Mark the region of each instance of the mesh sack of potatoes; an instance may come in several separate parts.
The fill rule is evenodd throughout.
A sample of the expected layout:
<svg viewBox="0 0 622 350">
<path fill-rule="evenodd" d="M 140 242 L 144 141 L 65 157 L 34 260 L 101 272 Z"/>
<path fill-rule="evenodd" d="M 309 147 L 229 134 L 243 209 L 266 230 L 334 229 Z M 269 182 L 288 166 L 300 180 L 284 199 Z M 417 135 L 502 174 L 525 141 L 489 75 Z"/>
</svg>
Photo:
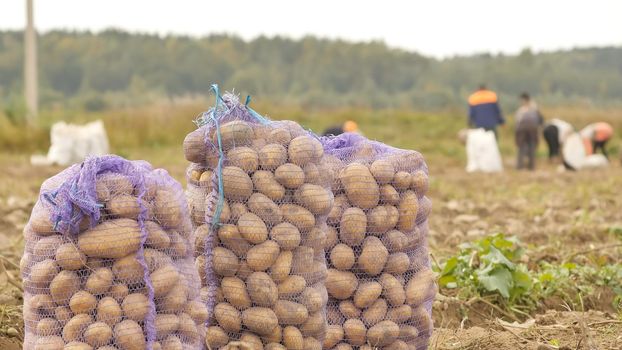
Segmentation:
<svg viewBox="0 0 622 350">
<path fill-rule="evenodd" d="M 348 133 L 322 139 L 327 159 L 336 175 L 333 182 L 334 206 L 327 218 L 328 228 L 325 247 L 328 267 L 326 286 L 329 296 L 327 307 L 328 327 L 323 345 L 325 349 L 426 349 L 432 329 L 431 305 L 437 289 L 428 258 L 427 240 L 427 218 L 432 204 L 425 196 L 428 185 L 427 166 L 419 152 L 397 149 L 353 133 Z"/>
<path fill-rule="evenodd" d="M 192 251 L 193 234 L 182 186 L 161 169 L 154 170 L 145 161 L 129 161 L 116 156 L 90 157 L 82 163 L 72 166 L 44 182 L 39 197 L 24 232 L 26 244 L 21 266 L 24 289 L 24 314 L 25 330 L 24 349 L 47 350 L 90 349 L 109 350 L 176 349 L 201 348 L 207 311 L 200 299 L 198 274 L 194 266 Z"/>
<path fill-rule="evenodd" d="M 321 349 L 326 325 L 325 306 L 328 297 L 324 284 L 326 268 L 323 246 L 326 230 L 325 220 L 334 203 L 330 189 L 331 173 L 324 170 L 323 149 L 318 139 L 295 123 L 288 121 L 269 121 L 238 101 L 238 97 L 231 94 L 217 95 L 218 100 L 215 106 L 199 118 L 199 129 L 187 136 L 184 145 L 186 159 L 194 163 L 189 168 L 188 193 L 196 196 L 190 200 L 197 202 L 201 193 L 207 193 L 199 206 L 206 216 L 195 228 L 195 245 L 196 263 L 202 282 L 202 296 L 210 315 L 207 327 L 206 345 L 212 349 Z"/>
</svg>

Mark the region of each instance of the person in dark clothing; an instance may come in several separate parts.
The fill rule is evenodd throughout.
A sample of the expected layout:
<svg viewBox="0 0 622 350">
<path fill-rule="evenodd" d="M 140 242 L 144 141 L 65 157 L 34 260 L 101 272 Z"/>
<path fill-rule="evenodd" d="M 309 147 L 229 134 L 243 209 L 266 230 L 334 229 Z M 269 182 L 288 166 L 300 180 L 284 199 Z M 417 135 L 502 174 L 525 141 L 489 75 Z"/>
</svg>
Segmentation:
<svg viewBox="0 0 622 350">
<path fill-rule="evenodd" d="M 535 155 L 538 143 L 538 129 L 543 121 L 535 103 L 526 92 L 520 95 L 521 101 L 521 107 L 517 110 L 515 118 L 516 122 L 515 138 L 518 149 L 517 169 L 525 169 L 524 160 L 527 157 L 527 167 L 530 171 L 535 169 Z"/>
<path fill-rule="evenodd" d="M 565 140 L 574 130 L 571 124 L 562 120 L 554 118 L 547 122 L 543 130 L 543 136 L 546 142 L 549 149 L 549 160 L 553 160 L 561 156 L 561 148 Z"/>
<path fill-rule="evenodd" d="M 339 126 L 333 126 L 328 128 L 323 132 L 323 136 L 331 136 L 329 135 L 335 136 L 339 135 L 345 132 L 360 132 L 358 128 L 358 126 L 356 122 L 350 120 L 348 121 L 347 121 L 343 124 Z"/>
<path fill-rule="evenodd" d="M 482 84 L 476 92 L 471 95 L 468 100 L 469 106 L 469 110 L 468 114 L 469 118 L 469 127 L 482 128 L 488 131 L 493 131 L 497 136 L 497 126 L 505 123 L 502 113 L 498 104 L 498 99 L 496 93 L 487 89 L 485 85 Z"/>
</svg>

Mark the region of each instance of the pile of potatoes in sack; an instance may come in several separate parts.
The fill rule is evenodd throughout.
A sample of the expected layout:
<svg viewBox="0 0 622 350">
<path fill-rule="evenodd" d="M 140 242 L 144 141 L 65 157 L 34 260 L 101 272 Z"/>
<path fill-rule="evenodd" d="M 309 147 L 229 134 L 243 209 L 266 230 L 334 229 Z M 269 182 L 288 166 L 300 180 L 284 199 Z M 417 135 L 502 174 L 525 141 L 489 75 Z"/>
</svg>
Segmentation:
<svg viewBox="0 0 622 350">
<path fill-rule="evenodd" d="M 425 196 L 428 186 L 427 168 L 422 156 L 418 152 L 396 149 L 355 134 L 344 134 L 323 139 L 324 148 L 336 176 L 332 185 L 335 203 L 327 218 L 328 228 L 325 246 L 328 268 L 325 284 L 329 295 L 327 310 L 328 327 L 323 345 L 325 349 L 426 349 L 432 329 L 431 307 L 436 291 L 435 277 L 430 267 L 427 248 L 427 219 L 430 209 L 430 202 Z"/>
<path fill-rule="evenodd" d="M 195 255 L 202 286 L 201 295 L 210 315 L 207 325 L 206 346 L 212 349 L 321 349 L 326 327 L 325 313 L 328 296 L 324 283 L 326 276 L 325 252 L 326 218 L 333 205 L 333 195 L 330 188 L 333 178 L 332 170 L 325 159 L 322 145 L 316 137 L 292 121 L 269 121 L 239 102 L 236 95 L 224 94 L 217 105 L 202 116 L 199 128 L 184 138 L 185 158 L 192 163 L 187 170 L 188 187 L 186 191 L 195 231 Z"/>
<path fill-rule="evenodd" d="M 154 171 L 148 163 L 140 161 L 131 162 L 116 156 L 92 157 L 43 182 L 40 195 L 24 232 L 26 244 L 21 266 L 24 289 L 24 314 L 25 330 L 24 349 L 45 350 L 138 350 L 147 349 L 176 350 L 200 348 L 203 343 L 207 310 L 199 295 L 199 284 L 192 253 L 193 234 L 181 185 L 160 169 Z"/>
</svg>

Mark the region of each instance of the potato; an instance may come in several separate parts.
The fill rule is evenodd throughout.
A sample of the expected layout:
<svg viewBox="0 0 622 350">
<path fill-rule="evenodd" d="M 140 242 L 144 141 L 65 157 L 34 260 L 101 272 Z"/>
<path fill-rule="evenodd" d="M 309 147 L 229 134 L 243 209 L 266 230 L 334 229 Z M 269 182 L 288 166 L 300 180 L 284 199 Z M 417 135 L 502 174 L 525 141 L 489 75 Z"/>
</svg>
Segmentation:
<svg viewBox="0 0 622 350">
<path fill-rule="evenodd" d="M 68 343 L 67 343 L 63 349 L 64 350 L 93 350 L 93 346 L 83 342 L 73 341 Z"/>
<path fill-rule="evenodd" d="M 76 273 L 77 272 L 64 270 L 58 273 L 53 279 L 50 283 L 50 294 L 52 297 L 53 301 L 60 305 L 66 304 L 70 297 L 78 291 L 80 287 L 80 279 Z"/>
<path fill-rule="evenodd" d="M 299 327 L 304 337 L 322 337 L 325 332 L 326 326 L 326 321 L 324 313 L 321 311 L 310 314 L 306 321 Z"/>
<path fill-rule="evenodd" d="M 153 272 L 163 267 L 173 265 L 173 261 L 171 257 L 175 252 L 175 248 L 168 249 L 168 254 L 154 249 L 146 248 L 143 250 L 145 262 L 150 272 Z M 173 245 L 176 245 L 176 242 L 185 241 L 175 232 L 170 232 L 171 237 L 173 241 Z"/>
<path fill-rule="evenodd" d="M 282 327 L 278 324 L 269 334 L 263 335 L 262 336 L 264 343 L 280 343 L 282 340 Z"/>
<path fill-rule="evenodd" d="M 334 227 L 328 226 L 326 229 L 326 235 L 324 247 L 325 250 L 328 250 L 334 247 L 338 242 L 338 236 L 337 231 Z"/>
<path fill-rule="evenodd" d="M 281 251 L 276 260 L 270 269 L 270 277 L 276 282 L 280 282 L 284 280 L 291 272 L 292 268 L 292 264 L 293 254 L 291 251 Z"/>
<path fill-rule="evenodd" d="M 351 206 L 350 205 L 346 196 L 342 194 L 336 195 L 333 202 L 333 206 L 330 211 L 327 217 L 327 224 L 338 224 L 340 221 L 344 210 Z"/>
<path fill-rule="evenodd" d="M 323 156 L 323 147 L 319 141 L 307 135 L 301 135 L 292 139 L 288 147 L 288 154 L 290 162 L 299 166 L 303 166 L 309 163 L 317 162 Z"/>
<path fill-rule="evenodd" d="M 270 307 L 278 300 L 278 288 L 271 278 L 265 272 L 254 272 L 247 278 L 246 287 L 248 290 L 248 294 L 253 304 L 260 306 Z"/>
<path fill-rule="evenodd" d="M 258 244 L 264 242 L 268 237 L 268 230 L 265 223 L 260 217 L 253 213 L 249 212 L 243 214 L 238 220 L 238 225 L 237 223 L 238 230 L 243 238 L 244 238 L 249 242 L 253 244 Z"/>
<path fill-rule="evenodd" d="M 332 348 L 344 339 L 344 331 L 342 326 L 338 324 L 332 324 L 327 327 L 326 335 L 324 339 L 323 346 L 326 350 Z"/>
<path fill-rule="evenodd" d="M 88 314 L 92 312 L 95 308 L 97 304 L 97 299 L 90 293 L 86 291 L 82 290 L 74 294 L 71 298 L 69 302 L 69 306 L 71 310 L 74 314 L 82 314 L 80 313 Z"/>
<path fill-rule="evenodd" d="M 54 281 L 55 277 L 58 273 L 58 267 L 54 260 L 50 259 L 46 259 L 42 261 L 37 263 L 31 267 L 29 277 L 30 281 L 34 284 L 35 287 L 43 287 Z"/>
<path fill-rule="evenodd" d="M 399 191 L 403 191 L 406 190 L 410 187 L 411 181 L 411 176 L 408 172 L 402 171 L 398 171 L 394 176 L 392 185 Z"/>
<path fill-rule="evenodd" d="M 265 195 L 269 198 L 274 201 L 278 201 L 284 198 L 285 192 L 285 187 L 278 182 L 277 181 L 271 171 L 259 170 L 254 172 L 252 176 L 252 180 L 255 190 Z"/>
<path fill-rule="evenodd" d="M 164 339 L 161 343 L 162 350 L 183 350 L 184 346 L 178 336 L 173 335 L 169 335 L 166 339 Z M 188 339 L 190 340 L 188 341 L 194 341 L 192 340 Z"/>
<path fill-rule="evenodd" d="M 238 167 L 232 166 L 225 166 L 222 171 L 222 175 L 223 189 L 225 198 L 235 201 L 246 201 L 253 192 L 253 183 L 251 179 L 245 171 Z"/>
<path fill-rule="evenodd" d="M 269 144 L 259 149 L 259 163 L 262 169 L 267 170 L 274 170 L 287 162 L 287 151 L 283 145 L 277 144 Z"/>
<path fill-rule="evenodd" d="M 150 278 L 153 286 L 154 296 L 158 298 L 162 297 L 169 293 L 170 291 L 179 280 L 180 279 L 180 275 L 176 268 L 172 265 L 165 265 L 151 273 Z"/>
<path fill-rule="evenodd" d="M 246 327 L 251 331 L 257 333 L 261 335 L 265 335 L 271 333 L 278 325 L 279 321 L 274 311 L 268 308 L 258 307 L 252 307 L 247 309 L 242 312 L 242 321 L 245 327 Z"/>
<path fill-rule="evenodd" d="M 122 281 L 128 283 L 137 283 L 143 281 L 144 277 L 144 269 L 138 260 L 135 253 L 130 255 L 126 256 L 115 261 L 112 266 L 112 271 L 114 275 L 118 281 Z"/>
<path fill-rule="evenodd" d="M 292 301 L 286 300 L 278 300 L 274 305 L 273 309 L 281 325 L 299 325 L 305 322 L 309 316 L 308 311 L 304 305 Z"/>
<path fill-rule="evenodd" d="M 399 339 L 389 345 L 385 347 L 385 349 L 392 350 L 406 350 L 410 349 L 409 345 L 405 342 L 403 340 L 399 340 Z"/>
<path fill-rule="evenodd" d="M 219 240 L 221 244 L 235 253 L 236 255 L 241 256 L 245 255 L 251 246 L 245 238 L 241 235 L 237 225 L 225 224 L 220 227 L 217 234 Z M 258 231 L 254 228 L 249 228 L 251 232 Z M 245 226 L 248 218 L 243 221 Z M 252 237 L 257 238 L 256 235 Z"/>
<path fill-rule="evenodd" d="M 381 298 L 374 300 L 373 304 L 363 311 L 361 319 L 366 325 L 370 326 L 374 325 L 384 319 L 388 310 L 388 306 L 385 300 Z"/>
<path fill-rule="evenodd" d="M 67 322 L 63 328 L 62 332 L 62 336 L 64 340 L 68 342 L 77 340 L 82 337 L 82 334 L 87 327 L 93 322 L 93 318 L 89 315 L 85 314 L 78 314 L 73 317 Z"/>
<path fill-rule="evenodd" d="M 416 192 L 418 196 L 422 196 L 426 194 L 428 190 L 429 186 L 428 177 L 424 171 L 420 170 L 412 174 L 411 179 L 410 189 Z"/>
<path fill-rule="evenodd" d="M 73 314 L 69 308 L 64 306 L 59 306 L 54 309 L 54 316 L 57 321 L 61 323 L 60 324 L 64 326 L 73 316 Z"/>
<path fill-rule="evenodd" d="M 293 204 L 286 203 L 281 205 L 281 209 L 283 214 L 283 219 L 287 222 L 292 224 L 298 228 L 302 232 L 307 232 L 315 226 L 315 218 L 313 214 L 308 210 L 301 206 Z"/>
<path fill-rule="evenodd" d="M 236 255 L 231 251 L 225 248 L 221 247 L 214 247 L 213 252 L 212 263 L 212 267 L 215 273 L 221 276 L 234 276 L 237 271 L 239 267 L 239 261 Z"/>
<path fill-rule="evenodd" d="M 344 300 L 339 303 L 339 310 L 344 317 L 347 318 L 359 318 L 361 314 L 361 310 L 357 308 L 351 300 Z"/>
<path fill-rule="evenodd" d="M 125 175 L 117 173 L 112 173 L 108 172 L 110 173 L 99 174 L 96 182 L 100 182 L 107 187 L 111 194 L 132 194 L 134 191 L 134 186 L 131 180 Z"/>
<path fill-rule="evenodd" d="M 240 312 L 235 307 L 228 303 L 220 303 L 215 306 L 214 311 L 214 316 L 217 321 L 219 326 L 226 332 L 235 333 L 239 332 L 241 328 L 241 317 Z"/>
<path fill-rule="evenodd" d="M 306 285 L 306 281 L 303 277 L 295 275 L 290 275 L 277 285 L 278 293 L 279 297 L 288 297 L 300 293 L 305 289 Z"/>
<path fill-rule="evenodd" d="M 156 223 L 152 221 L 145 221 L 145 227 L 148 233 L 145 244 L 150 247 L 162 250 L 170 247 L 171 239 L 167 233 Z"/>
<path fill-rule="evenodd" d="M 407 248 L 409 244 L 409 239 L 405 234 L 400 231 L 396 230 L 390 230 L 383 235 L 382 240 L 383 243 L 389 252 L 392 253 L 401 252 Z"/>
<path fill-rule="evenodd" d="M 399 219 L 397 227 L 400 231 L 405 232 L 409 232 L 414 230 L 416 226 L 416 220 L 418 209 L 418 201 L 417 196 L 415 192 L 409 190 L 403 193 L 398 207 L 399 215 Z"/>
<path fill-rule="evenodd" d="M 333 194 L 321 186 L 307 183 L 299 187 L 295 192 L 294 196 L 297 202 L 307 209 L 312 213 L 316 215 L 324 215 L 329 213 L 333 205 Z"/>
<path fill-rule="evenodd" d="M 161 226 L 166 228 L 177 227 L 181 224 L 182 220 L 181 206 L 179 200 L 179 194 L 172 192 L 172 190 L 157 189 L 153 203 L 154 216 L 156 220 Z"/>
<path fill-rule="evenodd" d="M 327 292 L 324 286 L 315 286 L 313 287 L 306 287 L 302 294 L 300 299 L 303 305 L 307 308 L 308 312 L 313 313 L 321 310 L 325 304 L 328 298 Z"/>
<path fill-rule="evenodd" d="M 118 302 L 114 298 L 110 297 L 105 297 L 98 301 L 97 308 L 96 320 L 103 322 L 111 326 L 113 326 L 121 320 L 122 315 L 122 311 L 120 306 Z"/>
<path fill-rule="evenodd" d="M 40 314 L 45 313 L 49 313 L 55 310 L 56 305 L 51 296 L 46 294 L 35 294 L 30 297 L 29 303 L 25 304 L 23 308 L 29 308 L 36 312 Z"/>
<path fill-rule="evenodd" d="M 397 208 L 387 205 L 378 206 L 369 211 L 367 215 L 367 231 L 368 233 L 376 236 L 380 236 L 389 230 L 393 229 L 397 223 L 399 218 L 399 214 Z"/>
<path fill-rule="evenodd" d="M 302 334 L 298 328 L 292 326 L 288 326 L 283 329 L 283 343 L 287 349 L 300 350 L 304 350 L 304 340 Z"/>
<path fill-rule="evenodd" d="M 74 243 L 70 242 L 71 243 L 65 243 L 59 246 L 56 251 L 55 256 L 56 263 L 64 270 L 77 270 L 83 267 L 86 262 L 86 256 L 78 248 Z"/>
<path fill-rule="evenodd" d="M 61 337 L 57 336 L 44 336 L 46 337 L 41 337 L 37 339 L 34 346 L 34 350 L 63 350 L 65 343 Z"/>
<path fill-rule="evenodd" d="M 387 184 L 386 185 L 382 185 L 380 188 L 380 202 L 386 204 L 391 205 L 395 205 L 399 203 L 400 198 L 399 194 L 395 188 L 391 185 Z"/>
<path fill-rule="evenodd" d="M 332 349 L 337 350 L 352 350 L 353 348 L 350 344 L 344 343 L 343 342 L 338 344 Z M 361 347 L 358 349 L 362 349 L 364 347 Z"/>
<path fill-rule="evenodd" d="M 349 319 L 345 321 L 343 326 L 344 332 L 345 337 L 349 343 L 356 346 L 360 346 L 364 344 L 366 340 L 366 334 L 367 330 L 365 326 L 361 320 L 355 319 Z"/>
<path fill-rule="evenodd" d="M 286 163 L 276 168 L 274 175 L 275 180 L 283 186 L 290 189 L 296 189 L 303 185 L 305 181 L 305 174 L 302 168 L 297 165 L 290 163 Z"/>
<path fill-rule="evenodd" d="M 393 165 L 389 160 L 383 159 L 378 159 L 373 162 L 370 166 L 370 171 L 378 183 L 382 185 L 390 183 L 393 179 L 395 172 Z"/>
<path fill-rule="evenodd" d="M 336 299 L 342 300 L 350 297 L 354 293 L 358 286 L 358 281 L 356 277 L 353 273 L 349 272 L 343 272 L 332 268 L 327 270 L 326 287 L 329 294 Z"/>
<path fill-rule="evenodd" d="M 248 265 L 252 270 L 257 271 L 264 271 L 274 264 L 278 256 L 280 251 L 279 246 L 277 242 L 270 240 L 268 240 L 260 244 L 253 246 L 247 253 L 246 257 L 246 261 Z"/>
<path fill-rule="evenodd" d="M 114 326 L 114 340 L 117 346 L 122 350 L 144 350 L 146 347 L 146 341 L 141 326 L 136 322 L 132 320 L 124 320 Z"/>
<path fill-rule="evenodd" d="M 301 243 L 303 245 L 312 248 L 316 254 L 321 254 L 323 255 L 325 251 L 324 248 L 327 232 L 327 225 L 323 225 L 319 227 L 317 226 L 311 229 L 307 234 L 305 238 Z"/>
<path fill-rule="evenodd" d="M 330 253 L 330 261 L 333 267 L 337 269 L 342 271 L 346 271 L 351 269 L 355 262 L 355 258 L 354 251 L 348 246 L 344 244 L 340 243 L 333 247 Z"/>
<path fill-rule="evenodd" d="M 386 316 L 386 319 L 391 320 L 399 324 L 407 322 L 412 316 L 412 308 L 408 305 L 402 305 L 397 307 L 389 309 Z"/>
<path fill-rule="evenodd" d="M 237 147 L 228 151 L 226 158 L 230 165 L 240 168 L 246 172 L 251 173 L 258 169 L 259 165 L 259 161 L 257 152 L 251 148 L 247 147 Z"/>
<path fill-rule="evenodd" d="M 370 209 L 378 205 L 380 194 L 378 184 L 369 170 L 365 165 L 358 163 L 351 163 L 342 170 L 339 176 L 340 181 L 346 193 L 348 199 L 351 204 L 362 209 Z"/>
<path fill-rule="evenodd" d="M 238 309 L 242 310 L 247 308 L 251 306 L 251 300 L 248 293 L 247 294 L 246 285 L 244 281 L 236 277 L 223 277 L 220 283 L 223 293 L 224 298 L 225 296 L 226 301 Z"/>
<path fill-rule="evenodd" d="M 217 326 L 210 326 L 207 331 L 205 342 L 208 347 L 212 349 L 218 349 L 224 347 L 229 341 L 229 336 L 221 327 Z"/>
<path fill-rule="evenodd" d="M 265 346 L 265 350 L 286 350 L 288 349 L 284 346 L 278 343 L 269 343 Z"/>
<path fill-rule="evenodd" d="M 105 267 L 101 267 L 93 271 L 85 283 L 85 290 L 95 295 L 99 295 L 107 292 L 110 288 L 112 284 L 114 278 L 113 273 L 110 269 Z"/>
<path fill-rule="evenodd" d="M 389 273 L 395 274 L 397 275 L 405 273 L 409 268 L 410 264 L 410 260 L 407 254 L 402 252 L 389 255 L 386 264 L 384 268 L 384 272 Z"/>
<path fill-rule="evenodd" d="M 207 155 L 207 148 L 205 145 L 205 128 L 203 127 L 195 130 L 187 134 L 183 142 L 184 155 L 186 159 L 190 162 L 197 163 L 204 163 Z"/>
<path fill-rule="evenodd" d="M 105 221 L 92 228 L 81 233 L 78 237 L 78 248 L 88 257 L 117 259 L 128 255 L 137 251 L 141 244 L 141 232 L 137 221 L 125 218 Z M 110 239 L 113 235 L 115 239 Z"/>
<path fill-rule="evenodd" d="M 405 289 L 406 295 L 406 303 L 413 306 L 418 306 L 428 300 L 432 300 L 436 293 L 435 273 L 429 268 L 424 268 L 413 276 L 407 284 Z"/>
<path fill-rule="evenodd" d="M 405 291 L 401 283 L 392 274 L 384 273 L 380 276 L 379 281 L 383 288 L 382 296 L 392 305 L 397 306 L 401 305 L 405 302 L 406 296 Z"/>
<path fill-rule="evenodd" d="M 360 244 L 365 237 L 367 222 L 367 218 L 364 212 L 360 208 L 352 207 L 345 210 L 341 218 L 339 230 L 339 236 L 342 242 L 350 246 L 355 246 Z"/>
<path fill-rule="evenodd" d="M 356 307 L 361 308 L 365 308 L 369 306 L 379 297 L 382 292 L 382 285 L 377 282 L 373 281 L 359 284 L 359 285 L 353 297 L 353 300 Z"/>
<path fill-rule="evenodd" d="M 209 316 L 207 309 L 204 303 L 197 299 L 197 300 L 188 301 L 184 308 L 184 312 L 190 316 L 197 324 L 201 324 L 205 323 Z"/>
<path fill-rule="evenodd" d="M 303 341 L 303 349 L 306 350 L 321 350 L 322 348 L 322 343 L 317 339 L 313 337 L 305 337 Z"/>
<path fill-rule="evenodd" d="M 150 303 L 148 298 L 144 294 L 140 293 L 132 293 L 125 297 L 121 305 L 124 315 L 128 319 L 133 320 L 139 322 L 143 321 L 145 317 L 148 313 L 150 308 Z"/>
<path fill-rule="evenodd" d="M 198 339 L 199 335 L 199 331 L 194 321 L 188 314 L 184 313 L 180 313 L 178 317 L 179 319 L 179 325 L 178 332 L 181 337 L 189 342 L 194 342 Z"/>
<path fill-rule="evenodd" d="M 282 127 L 279 127 L 272 129 L 269 134 L 268 139 L 283 145 L 288 145 L 291 140 L 292 136 L 288 129 Z"/>
<path fill-rule="evenodd" d="M 110 214 L 116 217 L 126 218 L 131 219 L 137 220 L 139 215 L 141 211 L 141 207 L 144 207 L 146 204 L 133 195 L 125 194 L 119 194 L 114 196 L 106 203 L 105 207 Z"/>
<path fill-rule="evenodd" d="M 413 342 L 417 338 L 419 333 L 416 327 L 408 325 L 401 325 L 400 328 L 399 339 L 404 341 L 407 342 Z"/>
<path fill-rule="evenodd" d="M 103 322 L 96 322 L 89 325 L 84 332 L 84 338 L 85 342 L 94 347 L 106 345 L 112 338 L 112 330 L 109 325 Z"/>
<path fill-rule="evenodd" d="M 186 283 L 180 280 L 171 290 L 165 297 L 159 299 L 158 304 L 158 311 L 170 312 L 173 313 L 182 310 L 187 305 L 188 295 L 188 288 L 186 287 Z"/>
<path fill-rule="evenodd" d="M 53 235 L 51 236 L 43 237 L 38 240 L 34 245 L 32 252 L 35 256 L 40 257 L 44 257 L 49 258 L 53 257 L 58 246 L 60 246 L 63 242 L 63 238 L 59 235 Z"/>
<path fill-rule="evenodd" d="M 245 281 L 251 273 L 255 272 L 254 271 L 250 269 L 250 268 L 246 262 L 247 261 L 241 261 L 240 264 L 239 268 L 236 274 L 236 276 Z"/>
<path fill-rule="evenodd" d="M 298 229 L 292 224 L 287 222 L 283 222 L 273 227 L 270 233 L 270 238 L 278 243 L 282 250 L 291 250 L 299 246 L 301 241 L 301 235 Z"/>
<path fill-rule="evenodd" d="M 371 327 L 367 332 L 367 339 L 370 345 L 375 346 L 385 346 L 390 344 L 394 342 L 398 338 L 399 334 L 399 329 L 398 325 L 394 322 L 387 320 L 386 321 L 382 321 Z"/>
<path fill-rule="evenodd" d="M 226 150 L 235 147 L 250 145 L 255 136 L 253 128 L 246 122 L 238 120 L 233 121 L 222 124 L 219 128 L 220 134 L 220 143 L 222 148 Z M 218 136 L 215 132 L 212 138 L 213 144 L 218 145 Z"/>
<path fill-rule="evenodd" d="M 357 265 L 360 270 L 372 276 L 375 276 L 381 273 L 384 267 L 389 255 L 387 250 L 379 239 L 374 236 L 368 236 L 363 243 L 362 250 L 358 258 Z"/>
<path fill-rule="evenodd" d="M 269 198 L 263 194 L 259 193 L 253 193 L 247 201 L 247 205 L 250 211 L 260 217 L 263 221 L 269 225 L 274 225 L 280 223 L 283 219 L 281 209 Z"/>
<path fill-rule="evenodd" d="M 37 322 L 36 327 L 36 334 L 39 336 L 50 336 L 59 334 L 62 328 L 60 324 L 56 319 L 52 318 L 43 318 Z"/>
<path fill-rule="evenodd" d="M 314 163 L 307 163 L 303 168 L 303 169 L 305 176 L 305 182 L 309 184 L 321 184 L 323 180 L 322 175 L 320 172 L 320 167 Z"/>
</svg>

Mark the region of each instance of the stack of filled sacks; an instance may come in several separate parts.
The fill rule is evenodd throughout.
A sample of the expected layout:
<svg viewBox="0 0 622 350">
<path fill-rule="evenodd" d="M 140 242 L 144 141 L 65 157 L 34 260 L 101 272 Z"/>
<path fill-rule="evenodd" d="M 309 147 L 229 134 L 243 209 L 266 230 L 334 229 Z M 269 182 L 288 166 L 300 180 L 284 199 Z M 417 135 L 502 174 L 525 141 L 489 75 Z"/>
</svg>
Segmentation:
<svg viewBox="0 0 622 350">
<path fill-rule="evenodd" d="M 432 329 L 431 305 L 436 292 L 435 278 L 429 264 L 427 245 L 427 219 L 431 205 L 425 196 L 428 186 L 427 168 L 422 156 L 418 152 L 396 149 L 351 133 L 322 139 L 327 159 L 336 175 L 332 187 L 336 202 L 328 217 L 328 232 L 325 246 L 328 266 L 326 285 L 329 295 L 327 310 L 328 330 L 323 344 L 325 349 L 426 349 Z"/>
<path fill-rule="evenodd" d="M 333 195 L 329 189 L 334 177 L 325 159 L 323 148 L 317 137 L 290 121 L 269 121 L 239 102 L 237 96 L 226 94 L 221 97 L 216 91 L 218 103 L 198 120 L 199 128 L 185 137 L 184 148 L 186 159 L 193 163 L 189 166 L 187 195 L 196 235 L 195 248 L 196 265 L 202 282 L 201 294 L 209 312 L 206 344 L 213 349 L 229 346 L 239 346 L 255 349 L 321 349 L 326 326 L 325 307 L 328 298 L 325 286 L 326 269 L 324 247 L 327 215 L 333 206 Z"/>
<path fill-rule="evenodd" d="M 127 350 L 200 348 L 205 332 L 204 324 L 207 318 L 207 310 L 200 300 L 198 276 L 192 257 L 192 232 L 182 187 L 162 169 L 153 170 L 147 162 L 132 162 L 116 156 L 104 156 L 90 158 L 61 172 L 43 183 L 39 200 L 24 231 L 26 245 L 21 267 L 24 284 L 24 314 L 25 330 L 24 349 L 51 350 L 74 349 Z"/>
</svg>

